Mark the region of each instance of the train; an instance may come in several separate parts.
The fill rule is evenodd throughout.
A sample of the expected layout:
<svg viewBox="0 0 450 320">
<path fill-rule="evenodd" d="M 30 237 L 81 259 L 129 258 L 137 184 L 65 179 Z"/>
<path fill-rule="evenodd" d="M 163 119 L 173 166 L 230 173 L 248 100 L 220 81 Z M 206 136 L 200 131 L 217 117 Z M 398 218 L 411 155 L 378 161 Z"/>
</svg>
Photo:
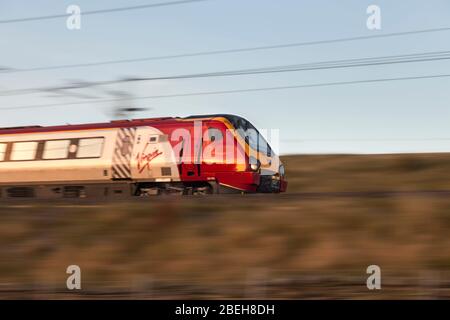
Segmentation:
<svg viewBox="0 0 450 320">
<path fill-rule="evenodd" d="M 0 199 L 28 198 L 51 199 L 78 198 L 122 198 L 169 194 L 197 195 L 241 193 L 278 193 L 287 191 L 285 167 L 261 133 L 244 117 L 226 114 L 215 114 L 184 117 L 168 117 L 110 121 L 105 123 L 82 124 L 55 126 L 33 126 L 0 128 Z"/>
</svg>

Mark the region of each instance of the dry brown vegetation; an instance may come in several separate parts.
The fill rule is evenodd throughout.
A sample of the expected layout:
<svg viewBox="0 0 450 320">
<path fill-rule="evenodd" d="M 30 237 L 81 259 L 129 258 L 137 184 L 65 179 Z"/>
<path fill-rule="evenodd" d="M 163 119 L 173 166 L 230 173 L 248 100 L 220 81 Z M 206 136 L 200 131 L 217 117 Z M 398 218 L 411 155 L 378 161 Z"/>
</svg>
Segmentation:
<svg viewBox="0 0 450 320">
<path fill-rule="evenodd" d="M 338 191 L 450 189 L 445 168 L 449 167 L 446 155 L 405 156 L 291 156 L 284 159 L 288 170 L 291 195 L 256 195 L 209 197 L 160 197 L 144 199 L 134 202 L 92 205 L 30 204 L 0 205 L 0 297 L 14 297 L 89 298 L 93 297 L 166 298 L 395 298 L 450 297 L 450 201 L 446 196 L 410 195 L 386 197 L 329 197 L 313 198 L 303 197 L 295 192 Z M 66 266 L 77 263 L 82 269 L 83 288 L 78 294 L 65 290 Z M 366 287 L 366 267 L 377 263 L 382 269 L 382 291 L 369 291 Z"/>
<path fill-rule="evenodd" d="M 383 191 L 390 190 L 394 191 L 419 190 L 450 190 L 450 152 L 440 154 L 410 154 L 388 155 L 319 155 L 287 156 L 282 159 L 286 166 L 289 183 L 289 192 L 342 191 Z"/>
</svg>

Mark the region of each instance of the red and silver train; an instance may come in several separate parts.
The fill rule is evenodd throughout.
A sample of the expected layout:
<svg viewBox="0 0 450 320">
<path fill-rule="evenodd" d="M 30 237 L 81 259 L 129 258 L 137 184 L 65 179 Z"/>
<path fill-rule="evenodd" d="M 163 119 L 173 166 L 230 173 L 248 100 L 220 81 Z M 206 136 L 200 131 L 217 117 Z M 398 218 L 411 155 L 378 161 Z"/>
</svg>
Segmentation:
<svg viewBox="0 0 450 320">
<path fill-rule="evenodd" d="M 161 194 L 266 193 L 286 192 L 287 185 L 284 166 L 263 137 L 249 121 L 234 115 L 203 115 L 183 118 L 158 118 L 114 121 L 107 123 L 44 127 L 38 126 L 7 128 L 0 129 L 0 199 L 21 198 L 91 198 L 108 197 L 121 198 Z"/>
</svg>

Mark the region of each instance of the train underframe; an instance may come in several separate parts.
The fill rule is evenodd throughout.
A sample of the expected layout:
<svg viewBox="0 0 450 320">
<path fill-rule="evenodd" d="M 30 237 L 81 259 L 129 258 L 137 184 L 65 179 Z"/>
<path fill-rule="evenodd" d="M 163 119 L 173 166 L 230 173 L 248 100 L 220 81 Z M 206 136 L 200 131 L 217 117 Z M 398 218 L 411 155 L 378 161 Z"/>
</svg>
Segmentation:
<svg viewBox="0 0 450 320">
<path fill-rule="evenodd" d="M 90 182 L 83 182 L 75 183 L 71 182 L 63 183 L 46 184 L 36 183 L 32 184 L 0 185 L 0 200 L 17 199 L 115 199 L 123 199 L 139 197 L 147 197 L 159 195 L 201 195 L 224 194 L 257 193 L 275 193 L 280 191 L 280 180 L 273 176 L 261 176 L 259 185 L 247 190 L 220 183 L 216 181 L 167 182 L 141 181 L 115 181 L 94 183 Z"/>
</svg>

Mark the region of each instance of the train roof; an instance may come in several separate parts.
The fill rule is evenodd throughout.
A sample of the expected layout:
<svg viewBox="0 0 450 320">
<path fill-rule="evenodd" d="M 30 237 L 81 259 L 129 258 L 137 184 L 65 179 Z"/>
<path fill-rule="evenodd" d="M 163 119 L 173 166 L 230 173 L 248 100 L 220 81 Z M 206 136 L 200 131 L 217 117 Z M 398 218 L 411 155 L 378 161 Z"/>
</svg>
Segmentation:
<svg viewBox="0 0 450 320">
<path fill-rule="evenodd" d="M 212 115 L 195 115 L 182 118 L 178 117 L 171 117 L 149 118 L 125 120 L 114 120 L 109 122 L 99 123 L 77 124 L 71 124 L 55 126 L 37 126 L 39 125 L 16 127 L 8 127 L 0 128 L 0 134 L 33 133 L 58 131 L 79 130 L 101 129 L 138 126 L 154 124 L 173 124 L 188 120 L 201 119 L 212 119 L 218 117 L 224 117 L 232 123 L 234 124 L 237 119 L 243 119 L 237 116 L 228 114 L 214 114 Z"/>
</svg>

